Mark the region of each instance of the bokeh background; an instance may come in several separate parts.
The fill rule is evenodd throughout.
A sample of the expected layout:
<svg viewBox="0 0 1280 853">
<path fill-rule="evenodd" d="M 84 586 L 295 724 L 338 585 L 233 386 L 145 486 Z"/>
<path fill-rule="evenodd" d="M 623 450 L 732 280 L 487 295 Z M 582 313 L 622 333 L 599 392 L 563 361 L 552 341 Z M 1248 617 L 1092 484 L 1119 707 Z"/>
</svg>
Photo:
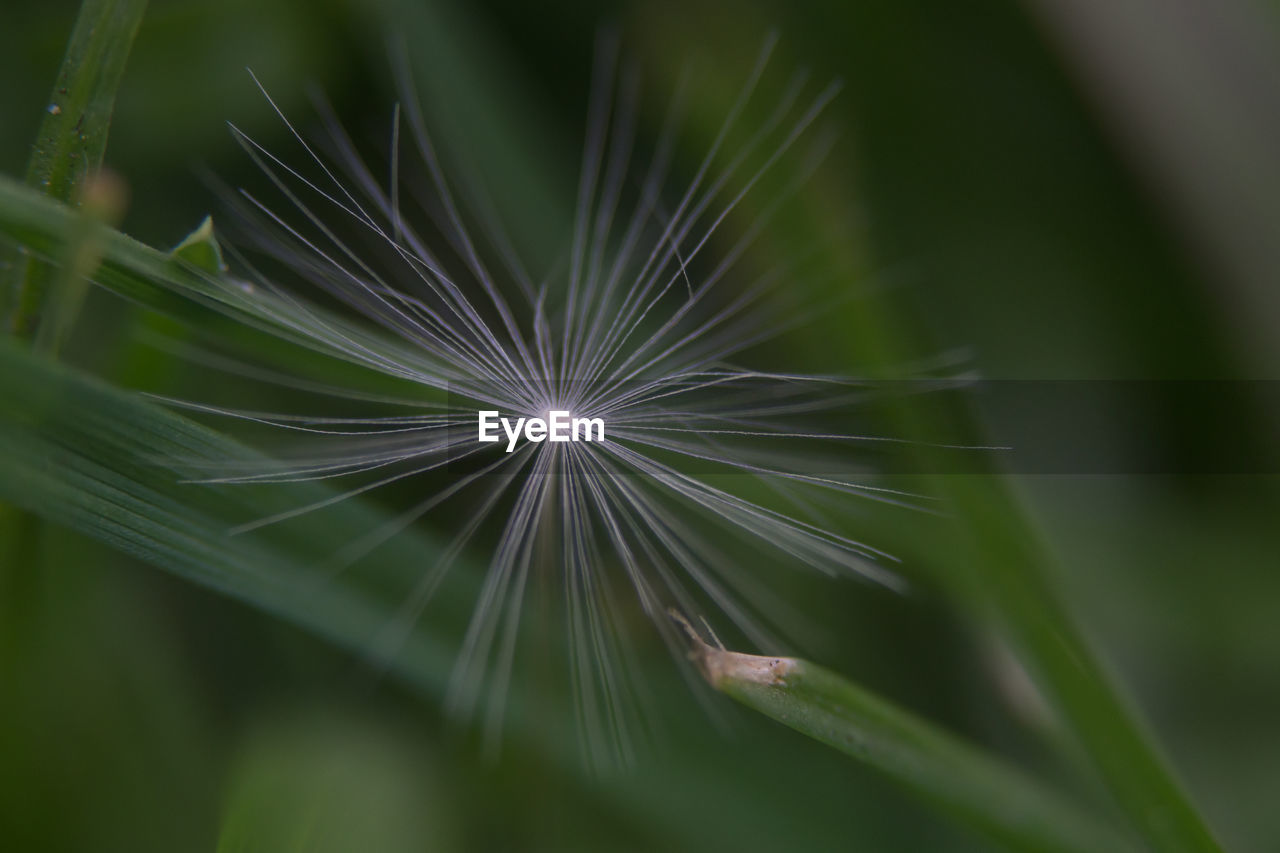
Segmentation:
<svg viewBox="0 0 1280 853">
<path fill-rule="evenodd" d="M 694 0 L 618 3 L 152 0 L 119 94 L 106 162 L 131 188 L 123 230 L 151 246 L 173 246 L 217 205 L 203 171 L 235 184 L 255 179 L 226 122 L 271 146 L 286 135 L 243 69 L 252 67 L 287 113 L 307 114 L 306 86 L 323 89 L 349 128 L 384 133 L 393 100 L 387 34 L 402 35 L 429 84 L 423 94 L 436 127 L 471 146 L 512 209 L 565 200 L 573 191 L 594 33 L 610 22 L 660 89 L 688 57 L 728 99 L 768 30 L 780 33 L 779 63 L 845 82 L 831 115 L 841 137 L 809 194 L 920 353 L 962 351 L 967 364 L 990 380 L 1086 380 L 1119 390 L 1092 398 L 1087 459 L 1106 461 L 1018 479 L 1017 487 L 1062 567 L 1052 580 L 1156 733 L 1228 849 L 1264 852 L 1280 840 L 1280 537 L 1276 536 L 1280 354 L 1280 14 L 1272 3 L 871 0 L 795 4 Z M 13 850 L 281 849 L 301 836 L 306 850 L 985 850 L 868 771 L 789 731 L 725 707 L 718 723 L 656 670 L 664 729 L 634 770 L 596 777 L 535 741 L 510 743 L 496 762 L 448 735 L 438 709 L 390 679 L 370 677 L 355 657 L 277 619 L 57 529 L 46 533 L 35 566 L 5 567 L 6 675 L 0 686 L 0 835 Z M 924 587 L 905 597 L 838 583 L 795 591 L 829 632 L 822 662 L 979 742 L 1096 797 L 1088 772 L 1051 757 L 1052 732 L 994 638 Z M 21 175 L 75 14 L 76 3 L 15 1 L 0 10 L 0 171 Z M 96 293 L 70 359 L 125 387 L 181 388 L 181 371 L 137 354 L 134 309 Z M 858 326 L 856 298 L 793 352 L 836 371 L 860 368 L 845 348 L 815 349 Z M 1008 427 L 1072 434 L 1076 411 L 998 414 Z M 1176 380 L 1202 381 L 1192 405 Z M 886 527 L 887 548 L 910 534 Z"/>
</svg>

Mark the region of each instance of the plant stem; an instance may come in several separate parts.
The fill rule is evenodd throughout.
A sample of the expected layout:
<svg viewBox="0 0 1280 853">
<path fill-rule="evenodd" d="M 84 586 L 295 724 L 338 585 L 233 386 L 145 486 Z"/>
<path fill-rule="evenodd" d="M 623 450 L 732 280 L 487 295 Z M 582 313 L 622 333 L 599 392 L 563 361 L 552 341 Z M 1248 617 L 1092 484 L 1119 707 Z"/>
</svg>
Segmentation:
<svg viewBox="0 0 1280 853">
<path fill-rule="evenodd" d="M 96 242 L 104 223 L 115 224 L 123 207 L 123 192 L 118 181 L 97 182 L 105 150 L 115 97 L 129 52 L 146 7 L 146 0 L 83 0 L 38 134 L 25 177 L 27 184 L 64 203 L 84 203 L 83 189 L 91 179 L 98 189 L 89 193 L 86 215 L 64 229 L 63 264 L 60 272 L 25 248 L 19 248 L 6 275 L 0 275 L 0 327 L 24 342 L 37 337 L 37 346 L 53 356 L 74 322 L 97 257 Z M 0 585 L 13 595 L 6 600 L 21 602 L 43 526 L 35 516 L 0 503 Z M 45 317 L 51 283 L 57 294 L 51 318 Z"/>
<path fill-rule="evenodd" d="M 78 203 L 80 191 L 87 178 L 97 173 L 102 163 L 117 90 L 129 52 L 146 7 L 146 0 L 84 0 L 49 100 L 26 173 L 26 182 L 59 201 Z M 0 293 L 0 314 L 8 331 L 23 341 L 32 338 L 41 322 L 56 278 L 50 266 L 26 252 L 20 252 Z M 76 293 L 67 293 L 69 304 L 76 303 Z M 75 289 L 58 287 L 58 291 Z"/>
<path fill-rule="evenodd" d="M 1083 853 L 1135 849 L 1126 839 L 1012 767 L 995 760 L 974 747 L 819 666 L 798 659 L 749 655 L 713 648 L 694 636 L 693 656 L 709 683 L 717 690 L 762 713 L 877 769 L 919 796 L 992 839 L 1020 850 Z"/>
</svg>

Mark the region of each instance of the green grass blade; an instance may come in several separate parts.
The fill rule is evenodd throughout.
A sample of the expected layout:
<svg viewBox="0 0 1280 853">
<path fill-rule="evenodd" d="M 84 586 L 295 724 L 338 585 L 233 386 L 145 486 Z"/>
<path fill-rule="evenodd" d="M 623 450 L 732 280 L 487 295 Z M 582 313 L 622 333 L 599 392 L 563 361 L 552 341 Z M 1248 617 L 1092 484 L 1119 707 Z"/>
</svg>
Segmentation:
<svg viewBox="0 0 1280 853">
<path fill-rule="evenodd" d="M 955 474 L 955 461 L 935 444 L 990 445 L 975 413 L 952 395 L 908 394 L 898 398 L 891 426 L 899 437 L 911 440 L 916 470 L 929 473 L 914 487 L 939 499 L 948 512 L 939 525 L 914 525 L 900 546 L 928 570 L 933 583 L 953 597 L 977 624 L 994 627 L 1007 641 L 1130 820 L 1153 849 L 1178 853 L 1213 853 L 1221 849 L 1175 775 L 1138 710 L 1128 701 L 1085 637 L 1052 581 L 1062 568 L 1036 529 L 1028 509 L 991 456 L 971 460 L 970 474 Z M 866 293 L 858 312 L 851 312 L 849 332 L 835 339 L 852 361 L 873 366 L 872 376 L 903 380 L 901 365 L 911 364 L 912 342 L 914 336 L 880 294 Z M 833 267 L 847 271 L 849 281 L 866 280 L 857 258 L 850 257 L 840 233 L 829 232 Z M 818 234 L 832 227 L 819 203 L 804 221 Z"/>
<path fill-rule="evenodd" d="M 75 200 L 86 178 L 101 169 L 117 89 L 135 36 L 147 4 L 145 0 L 84 0 L 61 66 L 36 141 L 26 175 L 26 183 L 53 198 L 68 202 Z M 6 328 L 25 339 L 35 333 L 54 277 L 50 268 L 28 255 L 20 256 L 3 288 L 3 316 Z"/>
<path fill-rule="evenodd" d="M 695 639 L 695 657 L 710 685 L 745 705 L 830 746 L 878 770 L 944 812 L 989 837 L 1014 849 L 1050 853 L 1090 853 L 1136 849 L 1126 839 L 1059 797 L 1029 777 L 883 699 L 814 664 L 794 658 L 763 657 L 720 650 Z"/>
<path fill-rule="evenodd" d="M 928 491 L 942 499 L 951 511 L 928 548 L 945 556 L 936 577 L 978 620 L 995 626 L 1006 637 L 1049 703 L 1083 748 L 1117 803 L 1153 849 L 1175 853 L 1214 853 L 1221 849 L 1170 767 L 1140 715 L 1103 664 L 1056 591 L 1052 578 L 1060 570 L 1009 482 L 994 469 L 974 474 L 939 474 L 928 478 Z M 938 440 L 937 424 L 947 424 L 974 445 L 984 444 L 965 404 L 950 400 L 916 397 L 905 412 L 904 431 L 921 441 L 916 450 L 923 471 L 946 472 L 950 463 L 928 444 Z"/>
<path fill-rule="evenodd" d="M 183 578 L 247 602 L 351 649 L 368 650 L 371 640 L 393 620 L 413 573 L 441 548 L 422 533 L 408 532 L 386 546 L 377 563 L 330 579 L 315 569 L 329 553 L 387 520 L 379 513 L 354 501 L 262 536 L 231 536 L 227 531 L 240 522 L 326 497 L 328 490 L 305 484 L 267 487 L 194 484 L 191 479 L 210 476 L 210 465 L 251 464 L 260 458 L 248 448 L 146 401 L 111 388 L 5 341 L 0 347 L 0 500 L 85 534 Z M 457 626 L 433 623 L 430 630 L 415 631 L 394 666 L 401 677 L 429 695 L 440 695 L 455 656 L 447 638 Z"/>
<path fill-rule="evenodd" d="M 278 319 L 294 312 L 263 292 L 251 293 L 244 283 L 227 278 L 217 268 L 218 251 L 210 245 L 213 229 L 208 220 L 172 253 L 155 250 L 115 230 L 99 225 L 94 231 L 94 257 L 99 264 L 90 277 L 96 284 L 138 305 L 176 318 L 210 339 L 234 338 L 244 355 L 279 365 L 286 363 L 299 377 L 313 377 L 331 383 L 353 382 L 366 391 L 419 397 L 428 392 L 419 384 L 389 378 L 383 373 L 359 367 L 299 335 Z M 19 246 L 32 257 L 44 260 L 58 258 L 62 247 L 84 229 L 81 213 L 0 175 L 0 238 Z M 413 357 L 409 350 L 382 336 L 372 335 L 339 316 L 313 306 L 309 310 L 330 328 L 338 330 L 391 359 Z"/>
<path fill-rule="evenodd" d="M 54 198 L 72 200 L 77 184 L 87 175 L 100 168 L 104 155 L 116 94 L 133 41 L 147 5 L 146 0 L 85 0 L 70 38 L 27 171 L 27 182 Z"/>
<path fill-rule="evenodd" d="M 995 476 L 939 476 L 939 487 L 953 505 L 982 508 L 971 526 L 963 524 L 972 510 L 957 518 L 955 553 L 967 564 L 957 575 L 966 579 L 963 595 L 995 616 L 1049 700 L 1087 751 L 1117 801 L 1154 850 L 1211 853 L 1221 849 L 1168 766 L 1157 745 L 1136 711 L 1114 682 L 1048 582 L 1047 558 L 1038 536 L 1023 522 L 1022 511 L 1007 484 Z"/>
</svg>

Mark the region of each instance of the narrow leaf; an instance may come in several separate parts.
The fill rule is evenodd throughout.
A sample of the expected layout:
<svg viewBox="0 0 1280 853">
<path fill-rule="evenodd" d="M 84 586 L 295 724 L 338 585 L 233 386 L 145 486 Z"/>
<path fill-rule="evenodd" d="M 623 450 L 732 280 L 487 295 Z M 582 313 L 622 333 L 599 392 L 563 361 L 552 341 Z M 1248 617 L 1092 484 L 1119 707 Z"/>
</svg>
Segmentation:
<svg viewBox="0 0 1280 853">
<path fill-rule="evenodd" d="M 1135 849 L 1128 841 L 1023 773 L 883 699 L 814 664 L 794 658 L 757 656 L 728 651 L 707 645 L 689 630 L 694 645 L 692 655 L 712 687 L 761 713 L 826 744 L 878 770 L 923 799 L 994 840 L 1020 850 L 1078 853 Z"/>
<path fill-rule="evenodd" d="M 101 169 L 116 94 L 135 35 L 146 7 L 146 0 L 84 0 L 46 109 L 26 175 L 27 183 L 53 198 L 68 202 L 75 199 L 86 178 Z M 28 255 L 20 255 L 5 283 L 2 306 L 6 327 L 23 339 L 34 333 L 52 278 L 51 269 Z"/>
<path fill-rule="evenodd" d="M 890 427 L 896 435 L 907 440 L 918 471 L 937 472 L 924 477 L 916 488 L 937 498 L 948 510 L 942 524 L 912 534 L 908 547 L 916 550 L 938 587 L 946 591 L 981 624 L 992 625 L 1005 638 L 1135 828 L 1154 849 L 1207 853 L 1221 849 L 1174 773 L 1141 714 L 1103 664 L 1052 582 L 1062 568 L 1042 537 L 1021 497 L 992 457 L 979 457 L 973 475 L 958 474 L 936 445 L 940 442 L 982 446 L 990 443 L 970 402 L 947 395 L 915 394 L 898 397 Z M 902 379 L 901 366 L 912 362 L 912 331 L 880 295 L 866 294 L 859 311 L 849 313 L 850 333 L 837 342 L 850 356 L 877 366 L 883 378 Z M 832 264 L 857 282 L 860 267 L 836 234 L 831 231 Z M 816 205 L 806 221 L 819 233 L 832 227 L 824 208 Z"/>
</svg>

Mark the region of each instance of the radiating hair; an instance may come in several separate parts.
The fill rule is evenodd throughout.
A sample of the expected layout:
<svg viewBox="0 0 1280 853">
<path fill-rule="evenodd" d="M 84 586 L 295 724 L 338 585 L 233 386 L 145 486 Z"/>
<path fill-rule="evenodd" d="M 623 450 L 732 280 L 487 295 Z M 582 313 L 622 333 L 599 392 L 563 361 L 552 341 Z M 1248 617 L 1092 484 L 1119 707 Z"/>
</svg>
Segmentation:
<svg viewBox="0 0 1280 853">
<path fill-rule="evenodd" d="M 602 37 L 597 45 L 574 217 L 563 262 L 536 276 L 528 270 L 480 180 L 451 178 L 429 131 L 405 51 L 395 62 L 400 101 L 393 111 L 388 180 L 380 179 L 325 103 L 317 102 L 323 130 L 314 138 L 302 134 L 262 89 L 302 152 L 293 163 L 233 128 L 233 133 L 275 188 L 275 201 L 241 190 L 238 269 L 245 295 L 279 335 L 395 381 L 404 393 L 298 377 L 293 387 L 343 399 L 342 417 L 200 408 L 275 426 L 304 442 L 268 470 L 223 473 L 220 482 L 353 481 L 327 499 L 246 524 L 243 533 L 399 483 L 424 484 L 401 513 L 333 556 L 332 569 L 344 569 L 417 520 L 457 503 L 452 541 L 411 592 L 393 635 L 404 636 L 462 554 L 488 553 L 488 563 L 451 682 L 447 706 L 465 718 L 484 704 L 489 732 L 499 731 L 531 574 L 550 576 L 563 595 L 565 645 L 584 747 L 593 758 L 628 759 L 628 613 L 638 609 L 679 658 L 683 646 L 667 615 L 672 608 L 770 651 L 778 648 L 788 620 L 770 580 L 790 564 L 896 587 L 889 556 L 844 532 L 839 520 L 849 499 L 913 503 L 913 496 L 870 485 L 830 459 L 871 438 L 841 430 L 838 416 L 865 391 L 849 377 L 736 367 L 735 358 L 772 337 L 804 331 L 813 316 L 795 258 L 761 271 L 743 260 L 830 146 L 815 126 L 839 87 L 814 85 L 795 73 L 751 127 L 774 40 L 768 39 L 681 192 L 669 194 L 687 118 L 687 74 L 648 145 L 639 144 L 639 75 L 620 61 L 616 38 Z M 532 419 L 555 409 L 608 423 L 603 442 L 525 443 L 512 450 L 475 440 L 479 408 Z"/>
</svg>

